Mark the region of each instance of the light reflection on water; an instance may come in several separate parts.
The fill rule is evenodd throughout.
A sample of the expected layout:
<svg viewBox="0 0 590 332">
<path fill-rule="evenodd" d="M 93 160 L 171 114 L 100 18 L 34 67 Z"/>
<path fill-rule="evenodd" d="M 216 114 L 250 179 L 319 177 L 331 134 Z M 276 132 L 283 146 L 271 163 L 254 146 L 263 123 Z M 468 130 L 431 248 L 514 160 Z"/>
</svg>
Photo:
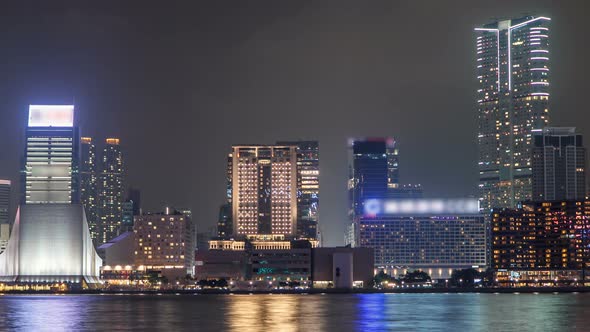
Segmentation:
<svg viewBox="0 0 590 332">
<path fill-rule="evenodd" d="M 345 294 L 335 295 L 214 295 L 109 296 L 105 295 L 33 296 L 0 296 L 0 330 L 44 331 L 117 330 L 151 330 L 166 331 L 189 330 L 212 331 L 379 331 L 390 330 L 469 331 L 547 331 L 590 330 L 590 294 Z"/>
</svg>

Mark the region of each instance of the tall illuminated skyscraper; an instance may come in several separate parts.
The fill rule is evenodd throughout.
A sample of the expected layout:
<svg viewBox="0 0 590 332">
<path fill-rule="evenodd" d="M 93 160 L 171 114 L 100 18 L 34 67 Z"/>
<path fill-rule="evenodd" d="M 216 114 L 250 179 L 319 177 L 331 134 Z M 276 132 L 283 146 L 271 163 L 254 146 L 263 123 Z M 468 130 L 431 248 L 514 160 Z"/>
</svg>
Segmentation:
<svg viewBox="0 0 590 332">
<path fill-rule="evenodd" d="M 91 137 L 81 137 L 80 154 L 81 154 L 80 165 L 80 190 L 81 202 L 85 209 L 87 219 L 90 229 L 91 234 L 95 234 L 98 220 L 97 201 L 97 196 L 98 192 L 97 185 L 97 170 L 96 149 Z"/>
<path fill-rule="evenodd" d="M 232 164 L 232 212 L 233 236 L 244 235 L 248 236 L 259 235 L 296 235 L 297 228 L 297 148 L 293 146 L 252 145 L 242 146 L 232 146 L 231 160 Z"/>
<path fill-rule="evenodd" d="M 481 207 L 484 212 L 492 208 L 515 207 L 519 201 L 529 200 L 532 195 L 532 172 L 531 149 L 533 141 L 533 130 L 542 128 L 548 125 L 549 99 L 549 27 L 550 19 L 546 17 L 525 17 L 516 19 L 498 21 L 476 29 L 477 67 L 478 90 L 477 95 L 479 131 L 478 135 L 480 184 L 479 182 Z"/>
<path fill-rule="evenodd" d="M 21 175 L 22 177 L 21 204 L 41 204 L 46 203 L 57 204 L 62 203 L 71 204 L 79 202 L 79 140 L 78 129 L 74 124 L 74 105 L 30 105 L 28 123 L 26 130 L 26 143 L 24 163 Z"/>
<path fill-rule="evenodd" d="M 106 138 L 106 146 L 103 151 L 101 158 L 100 166 L 98 204 L 98 221 L 96 234 L 93 234 L 95 241 L 99 244 L 105 243 L 118 235 L 118 231 L 121 224 L 122 214 L 122 206 L 124 198 L 123 181 L 124 169 L 122 153 L 120 146 L 120 140 L 117 138 Z"/>
<path fill-rule="evenodd" d="M 319 145 L 318 141 L 287 141 L 285 142 L 277 142 L 278 145 L 291 145 L 296 147 L 297 157 L 297 235 L 301 238 L 314 239 L 319 239 L 318 229 L 319 215 L 319 192 L 320 188 L 319 177 Z"/>
</svg>

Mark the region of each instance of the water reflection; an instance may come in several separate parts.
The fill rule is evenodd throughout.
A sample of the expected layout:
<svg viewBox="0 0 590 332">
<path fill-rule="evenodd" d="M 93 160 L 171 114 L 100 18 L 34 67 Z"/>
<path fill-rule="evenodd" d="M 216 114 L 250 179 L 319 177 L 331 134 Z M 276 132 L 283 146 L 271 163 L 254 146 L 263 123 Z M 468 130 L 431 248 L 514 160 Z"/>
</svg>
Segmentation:
<svg viewBox="0 0 590 332">
<path fill-rule="evenodd" d="M 322 330 L 323 321 L 321 320 L 322 316 L 323 308 L 321 304 L 324 300 L 318 297 L 303 295 L 233 295 L 228 302 L 228 309 L 227 313 L 228 325 L 228 329 L 248 332 L 265 330 L 274 331 L 298 331 L 303 330 L 307 325 L 312 330 Z"/>
<path fill-rule="evenodd" d="M 2 330 L 10 329 L 12 330 L 16 329 L 30 331 L 48 331 L 53 330 L 57 327 L 63 330 L 72 330 L 81 325 L 81 316 L 77 313 L 80 307 L 74 305 L 63 296 L 29 296 L 26 302 L 26 308 L 18 305 L 14 307 L 14 301 L 7 301 L 0 297 L 0 321 L 6 325 L 0 324 Z M 90 299 L 90 297 L 80 299 L 77 303 L 82 305 Z"/>
<path fill-rule="evenodd" d="M 228 295 L 97 296 L 0 296 L 0 330 L 45 331 L 113 330 L 202 331 L 372 331 L 397 330 L 466 331 L 517 331 L 590 330 L 590 294 L 500 294 L 343 294 L 337 295 Z"/>
</svg>

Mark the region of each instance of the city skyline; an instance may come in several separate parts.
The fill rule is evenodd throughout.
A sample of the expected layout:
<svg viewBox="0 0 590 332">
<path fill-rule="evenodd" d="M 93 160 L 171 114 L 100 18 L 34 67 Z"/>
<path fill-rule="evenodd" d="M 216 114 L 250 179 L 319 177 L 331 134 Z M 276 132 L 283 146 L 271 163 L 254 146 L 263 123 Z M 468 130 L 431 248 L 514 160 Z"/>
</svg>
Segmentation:
<svg viewBox="0 0 590 332">
<path fill-rule="evenodd" d="M 361 9 L 373 22 L 357 21 L 364 29 L 357 30 L 350 22 L 329 17 L 329 11 L 312 4 L 304 4 L 287 9 L 270 6 L 265 15 L 281 18 L 281 23 L 268 19 L 261 23 L 244 22 L 244 32 L 231 38 L 239 30 L 235 25 L 227 32 L 219 32 L 211 21 L 203 23 L 220 37 L 230 38 L 228 45 L 238 48 L 238 59 L 214 46 L 224 47 L 200 35 L 199 41 L 212 44 L 214 51 L 202 55 L 193 48 L 184 49 L 175 43 L 168 44 L 178 55 L 180 64 L 167 70 L 155 69 L 159 79 L 176 83 L 169 87 L 147 83 L 134 86 L 144 76 L 136 71 L 146 65 L 178 59 L 161 54 L 139 54 L 132 47 L 121 53 L 106 51 L 106 62 L 90 66 L 84 64 L 95 60 L 87 52 L 95 49 L 84 41 L 95 34 L 100 48 L 127 23 L 115 14 L 105 10 L 94 16 L 80 9 L 73 9 L 63 14 L 57 9 L 37 9 L 33 16 L 49 17 L 49 21 L 67 15 L 63 25 L 50 28 L 47 34 L 21 29 L 24 42 L 50 37 L 48 43 L 56 42 L 55 46 L 81 46 L 70 55 L 44 58 L 33 54 L 17 40 L 10 40 L 9 55 L 23 54 L 31 57 L 31 67 L 26 67 L 18 60 L 6 58 L 8 76 L 19 73 L 7 66 L 25 69 L 19 81 L 0 86 L 9 97 L 0 109 L 1 149 L 0 176 L 13 180 L 16 188 L 26 105 L 38 103 L 71 103 L 74 96 L 82 134 L 101 141 L 103 137 L 121 137 L 128 152 L 125 158 L 129 172 L 128 183 L 142 189 L 146 210 L 156 210 L 168 202 L 204 212 L 194 220 L 203 228 L 214 225 L 224 197 L 224 155 L 231 144 L 246 142 L 269 144 L 278 140 L 317 139 L 322 147 L 321 170 L 322 201 L 320 223 L 327 245 L 341 244 L 346 221 L 346 139 L 355 136 L 395 136 L 404 155 L 400 181 L 404 183 L 423 183 L 425 196 L 477 196 L 475 90 L 473 27 L 492 21 L 493 16 L 519 17 L 523 11 L 538 8 L 538 13 L 552 18 L 552 49 L 560 49 L 552 57 L 552 126 L 571 126 L 586 120 L 579 110 L 585 84 L 583 74 L 577 74 L 575 63 L 581 63 L 588 51 L 574 41 L 582 40 L 586 28 L 575 17 L 580 8 L 559 8 L 532 2 L 498 9 L 481 6 L 458 18 L 447 11 L 440 15 L 421 13 L 423 25 L 412 37 L 426 39 L 399 52 L 398 42 L 408 38 L 397 30 L 406 23 L 401 13 L 423 11 L 422 6 L 409 4 L 396 8 L 384 5 Z M 259 117 L 272 117 L 275 111 L 282 117 L 296 111 L 311 121 L 294 122 L 287 127 L 276 128 L 250 120 Z M 217 78 L 198 63 L 190 66 L 196 54 L 208 60 L 220 54 L 228 57 L 212 64 L 213 69 L 229 65 L 245 75 L 223 72 Z M 322 39 L 332 35 L 336 51 L 324 49 L 313 36 L 296 29 L 303 26 L 308 22 L 325 34 Z M 138 29 L 114 40 L 118 44 L 144 31 L 155 33 L 141 18 L 135 18 Z M 408 56 L 417 64 L 424 63 L 426 74 L 419 72 L 412 78 L 399 64 L 409 61 Z M 106 32 L 96 32 L 80 21 L 87 18 L 108 21 Z M 260 129 L 251 131 L 238 127 L 226 135 L 220 134 L 225 121 L 238 122 Z M 256 60 L 265 45 L 276 47 L 268 52 L 278 58 L 263 65 Z M 105 68 L 122 69 L 140 55 L 144 60 L 118 74 L 107 70 L 91 80 L 86 80 Z M 170 168 L 167 161 L 186 151 L 194 151 L 183 164 Z M 291 34 L 292 40 L 283 45 L 273 40 L 273 29 Z M 435 26 L 447 24 L 454 21 L 451 29 L 436 38 L 428 36 Z M 422 87 L 436 104 L 405 92 Z M 288 57 L 285 53 L 299 46 L 314 45 L 311 51 Z M 324 26 L 310 13 L 315 10 L 338 28 Z M 186 68 L 197 73 L 202 82 L 190 81 L 183 73 Z M 206 164 L 196 156 L 199 149 L 207 152 Z M 197 32 L 186 19 L 181 19 L 180 26 Z M 145 49 L 148 41 L 140 39 L 134 46 Z M 337 74 L 352 63 L 360 67 Z M 154 162 L 152 170 L 142 169 L 145 162 Z M 352 8 L 340 8 L 339 14 L 353 13 Z M 438 160 L 444 160 L 444 167 L 432 168 Z M 182 33 L 178 43 L 185 41 L 189 33 Z M 583 134 L 588 134 L 588 126 L 579 126 Z M 160 153 L 158 160 L 152 160 L 154 150 Z M 164 18 L 160 26 L 171 30 Z M 236 80 L 225 90 L 226 80 Z M 261 84 L 250 86 L 251 80 L 260 80 Z M 451 86 L 445 81 L 447 77 L 454 77 Z M 141 13 L 153 16 L 148 7 Z M 175 174 L 190 174 L 188 180 Z M 0 24 L 9 25 L 15 23 L 10 19 Z M 432 76 L 440 77 L 431 83 L 427 82 Z M 42 21 L 36 27 L 43 27 L 49 23 Z M 216 13 L 221 14 L 221 8 L 211 8 Z M 298 73 L 288 68 L 292 62 Z M 110 89 L 113 83 L 120 92 Z M 430 54 L 431 47 L 439 50 Z M 16 19 L 20 10 L 14 9 Z M 285 76 L 291 83 L 282 82 Z"/>
</svg>

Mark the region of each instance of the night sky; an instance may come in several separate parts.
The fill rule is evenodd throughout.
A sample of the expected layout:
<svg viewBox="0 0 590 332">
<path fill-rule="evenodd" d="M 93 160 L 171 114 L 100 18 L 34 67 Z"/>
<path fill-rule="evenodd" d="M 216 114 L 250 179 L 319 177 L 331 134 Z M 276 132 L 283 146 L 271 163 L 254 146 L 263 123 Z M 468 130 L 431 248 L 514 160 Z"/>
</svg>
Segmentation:
<svg viewBox="0 0 590 332">
<path fill-rule="evenodd" d="M 551 125 L 577 126 L 589 138 L 590 126 L 586 99 L 590 85 L 588 3 L 582 1 L 235 1 L 198 2 L 91 1 L 13 1 L 0 3 L 0 176 L 18 181 L 28 104 L 74 103 L 82 134 L 101 141 L 108 136 L 121 137 L 127 171 L 126 184 L 141 188 L 143 210 L 161 210 L 165 204 L 190 207 L 200 231 L 215 225 L 219 205 L 224 202 L 226 156 L 233 143 L 272 143 L 278 140 L 315 139 L 320 141 L 321 186 L 320 225 L 326 245 L 342 245 L 346 219 L 347 137 L 394 135 L 400 144 L 401 182 L 422 184 L 427 197 L 462 197 L 476 194 L 477 178 L 476 160 L 475 49 L 474 27 L 497 18 L 520 17 L 529 14 L 551 16 Z"/>
</svg>

